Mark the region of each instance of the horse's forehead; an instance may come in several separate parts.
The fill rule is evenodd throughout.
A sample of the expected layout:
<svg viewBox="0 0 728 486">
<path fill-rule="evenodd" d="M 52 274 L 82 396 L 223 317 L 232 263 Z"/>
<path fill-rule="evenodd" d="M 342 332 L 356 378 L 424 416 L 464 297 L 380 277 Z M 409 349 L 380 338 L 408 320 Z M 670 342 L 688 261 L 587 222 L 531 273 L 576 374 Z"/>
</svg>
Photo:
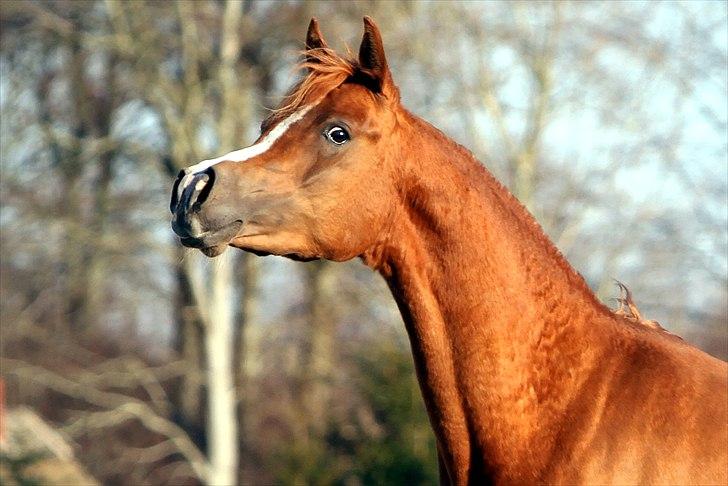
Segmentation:
<svg viewBox="0 0 728 486">
<path fill-rule="evenodd" d="M 376 110 L 376 103 L 371 92 L 364 87 L 353 83 L 346 83 L 331 91 L 316 109 L 322 114 L 329 112 L 344 116 L 355 121 L 363 121 L 372 115 Z"/>
<path fill-rule="evenodd" d="M 280 132 L 276 139 L 287 132 L 289 136 L 295 137 L 299 130 L 305 130 L 309 128 L 311 123 L 317 123 L 322 122 L 331 117 L 341 117 L 353 122 L 362 123 L 371 118 L 376 109 L 376 103 L 372 94 L 365 88 L 360 85 L 345 83 L 317 99 L 309 100 L 286 117 L 269 126 L 261 136 L 260 140 L 268 138 L 275 132 Z"/>
</svg>

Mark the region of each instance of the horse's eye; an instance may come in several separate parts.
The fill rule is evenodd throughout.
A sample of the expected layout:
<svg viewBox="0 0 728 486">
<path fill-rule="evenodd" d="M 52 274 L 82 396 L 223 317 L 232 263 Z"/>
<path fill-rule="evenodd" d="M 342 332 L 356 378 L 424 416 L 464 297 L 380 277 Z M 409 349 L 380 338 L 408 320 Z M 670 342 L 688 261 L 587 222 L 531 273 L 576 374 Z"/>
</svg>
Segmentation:
<svg viewBox="0 0 728 486">
<path fill-rule="evenodd" d="M 351 138 L 346 130 L 339 126 L 335 126 L 328 129 L 325 134 L 328 140 L 337 145 L 341 145 L 347 142 Z"/>
</svg>

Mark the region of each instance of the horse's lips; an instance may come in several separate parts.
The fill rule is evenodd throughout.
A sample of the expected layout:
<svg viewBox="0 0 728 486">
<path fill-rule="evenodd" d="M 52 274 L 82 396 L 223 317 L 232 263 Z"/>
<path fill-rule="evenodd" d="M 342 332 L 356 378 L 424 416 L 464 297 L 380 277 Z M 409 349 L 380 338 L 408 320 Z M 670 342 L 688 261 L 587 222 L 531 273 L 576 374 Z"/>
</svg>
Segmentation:
<svg viewBox="0 0 728 486">
<path fill-rule="evenodd" d="M 181 244 L 187 247 L 199 249 L 204 254 L 209 257 L 214 257 L 223 253 L 232 239 L 236 237 L 243 225 L 243 223 L 240 219 L 226 225 L 219 229 L 206 231 L 198 236 L 179 235 Z"/>
</svg>

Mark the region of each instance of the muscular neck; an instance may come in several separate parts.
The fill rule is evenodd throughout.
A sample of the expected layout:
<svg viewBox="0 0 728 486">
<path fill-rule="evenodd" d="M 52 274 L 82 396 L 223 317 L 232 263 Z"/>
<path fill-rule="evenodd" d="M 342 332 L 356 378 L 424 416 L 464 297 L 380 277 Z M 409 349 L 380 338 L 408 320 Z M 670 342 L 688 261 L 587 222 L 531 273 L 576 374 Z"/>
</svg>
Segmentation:
<svg viewBox="0 0 728 486">
<path fill-rule="evenodd" d="M 421 388 L 445 463 L 469 466 L 450 469 L 469 470 L 470 477 L 516 477 L 506 469 L 520 463 L 522 471 L 544 467 L 532 453 L 530 443 L 553 441 L 560 414 L 567 407 L 582 378 L 595 363 L 593 321 L 609 318 L 609 314 L 548 240 L 528 212 L 465 150 L 419 119 L 408 118 L 412 129 L 407 138 L 417 149 L 418 159 L 406 161 L 398 189 L 399 200 L 390 230 L 376 248 L 364 255 L 364 261 L 383 273 L 400 308 L 410 338 Z M 457 483 L 468 479 L 452 477 Z"/>
</svg>

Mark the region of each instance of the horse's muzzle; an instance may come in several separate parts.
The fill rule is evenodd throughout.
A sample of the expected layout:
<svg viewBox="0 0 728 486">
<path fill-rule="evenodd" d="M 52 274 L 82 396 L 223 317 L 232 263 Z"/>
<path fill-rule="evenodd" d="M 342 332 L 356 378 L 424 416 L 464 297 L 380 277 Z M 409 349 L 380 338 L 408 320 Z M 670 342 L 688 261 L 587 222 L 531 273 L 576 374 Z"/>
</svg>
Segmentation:
<svg viewBox="0 0 728 486">
<path fill-rule="evenodd" d="M 212 167 L 202 172 L 193 174 L 187 174 L 182 170 L 174 184 L 171 197 L 170 208 L 173 215 L 172 224 L 172 229 L 180 238 L 181 243 L 185 246 L 199 249 L 208 256 L 216 256 L 222 253 L 230 242 L 240 230 L 243 224 L 242 220 L 223 214 L 228 211 L 212 210 L 207 206 L 220 206 L 213 204 L 204 204 L 210 197 L 216 178 Z"/>
</svg>

